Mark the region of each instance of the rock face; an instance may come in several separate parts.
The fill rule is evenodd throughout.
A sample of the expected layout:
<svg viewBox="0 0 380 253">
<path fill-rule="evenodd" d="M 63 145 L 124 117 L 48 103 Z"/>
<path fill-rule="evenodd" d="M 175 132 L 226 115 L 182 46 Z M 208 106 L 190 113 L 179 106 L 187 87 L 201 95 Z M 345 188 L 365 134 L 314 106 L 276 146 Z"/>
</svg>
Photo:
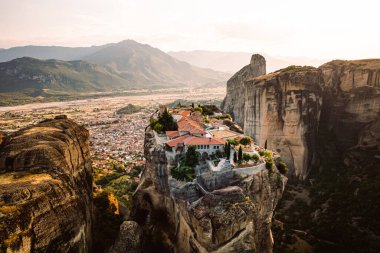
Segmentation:
<svg viewBox="0 0 380 253">
<path fill-rule="evenodd" d="M 258 77 L 246 82 L 245 87 L 245 95 L 244 132 L 246 135 L 253 136 L 256 142 L 263 147 L 266 141 L 269 149 L 275 149 L 290 168 L 290 174 L 303 178 L 307 175 L 308 169 L 313 161 L 314 151 L 316 148 L 316 136 L 322 101 L 321 95 L 322 95 L 320 84 L 323 80 L 321 72 L 317 69 L 312 67 L 298 67 L 292 66 L 285 69 L 266 75 Z"/>
<path fill-rule="evenodd" d="M 0 131 L 0 146 L 5 139 L 6 135 L 6 134 Z"/>
<path fill-rule="evenodd" d="M 191 200 L 175 198 L 171 192 L 168 181 L 169 173 L 167 167 L 164 149 L 156 143 L 153 132 L 148 128 L 146 132 L 145 143 L 145 149 L 146 165 L 141 182 L 134 197 L 134 205 L 132 213 L 132 217 L 142 228 L 144 232 L 143 252 L 272 252 L 273 242 L 270 230 L 272 215 L 278 201 L 281 197 L 287 179 L 275 170 L 271 172 L 265 169 L 258 173 L 253 175 L 236 176 L 230 183 L 221 189 L 217 189 L 211 192 L 205 192 L 199 189 L 191 189 Z"/>
<path fill-rule="evenodd" d="M 141 227 L 135 222 L 133 221 L 124 221 L 122 225 L 120 226 L 120 230 L 119 235 L 114 244 L 108 252 L 111 253 L 142 253 L 142 236 L 143 236 Z"/>
<path fill-rule="evenodd" d="M 378 214 L 373 210 L 379 210 L 380 206 L 378 195 L 380 182 L 379 173 L 380 145 L 380 59 L 351 61 L 332 61 L 317 68 L 307 67 L 291 67 L 269 74 L 246 80 L 244 87 L 236 85 L 240 92 L 244 89 L 245 111 L 236 117 L 244 116 L 244 133 L 253 136 L 260 145 L 267 141 L 268 147 L 278 151 L 290 167 L 289 174 L 301 179 L 311 179 L 300 183 L 293 179 L 287 186 L 284 197 L 277 208 L 275 219 L 284 222 L 275 231 L 276 244 L 275 248 L 276 252 L 300 251 L 321 252 L 375 252 L 380 247 Z M 236 95 L 227 93 L 226 102 Z"/>
<path fill-rule="evenodd" d="M 246 73 L 247 66 L 233 76 L 227 86 L 227 95 L 224 101 L 224 110 L 233 114 L 235 118 L 242 125 L 245 134 L 250 135 L 262 146 L 266 140 L 269 148 L 276 150 L 280 153 L 281 157 L 289 166 L 289 175 L 303 179 L 309 174 L 312 164 L 318 165 L 318 149 L 324 148 L 319 145 L 320 141 L 320 132 L 332 132 L 336 137 L 338 145 L 342 152 L 356 144 L 359 132 L 369 124 L 380 117 L 380 59 L 371 60 L 345 61 L 333 61 L 325 64 L 317 69 L 312 67 L 297 67 L 293 66 L 265 75 L 253 78 L 238 73 Z M 237 78 L 239 76 L 239 82 L 231 82 Z M 259 65 L 257 72 L 263 70 Z"/>
<path fill-rule="evenodd" d="M 339 148 L 343 151 L 355 145 L 357 142 L 360 132 L 369 124 L 375 120 L 380 118 L 380 59 L 373 59 L 369 60 L 345 61 L 333 61 L 320 66 L 323 73 L 324 82 L 323 85 L 323 103 L 321 123 L 321 128 L 331 131 L 336 135 L 337 141 Z"/>
<path fill-rule="evenodd" d="M 89 150 L 89 135 L 86 129 L 69 120 L 62 118 L 61 119 L 47 120 L 34 126 L 23 129 L 6 137 L 0 148 L 0 245 L 1 251 L 14 252 L 86 252 L 90 249 L 91 243 L 92 213 L 92 173 Z"/>
<path fill-rule="evenodd" d="M 236 123 L 243 127 L 244 127 L 244 113 L 245 101 L 244 97 L 245 87 L 245 81 L 252 78 L 262 75 L 266 75 L 266 61 L 264 57 L 258 54 L 252 55 L 250 64 L 244 67 L 230 78 L 227 83 L 227 95 L 222 104 L 222 110 L 232 115 Z"/>
</svg>

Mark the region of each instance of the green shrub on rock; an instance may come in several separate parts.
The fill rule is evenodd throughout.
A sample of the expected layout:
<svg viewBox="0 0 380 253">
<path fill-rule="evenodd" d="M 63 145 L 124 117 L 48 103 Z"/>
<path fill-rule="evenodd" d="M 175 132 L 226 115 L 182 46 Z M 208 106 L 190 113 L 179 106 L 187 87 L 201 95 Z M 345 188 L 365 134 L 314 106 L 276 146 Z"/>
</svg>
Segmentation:
<svg viewBox="0 0 380 253">
<path fill-rule="evenodd" d="M 269 170 L 272 169 L 273 165 L 273 162 L 271 161 L 267 161 L 265 165 L 267 167 L 265 168 Z"/>
<path fill-rule="evenodd" d="M 278 169 L 281 174 L 286 174 L 288 171 L 287 165 L 283 162 L 280 162 L 277 166 Z"/>
</svg>

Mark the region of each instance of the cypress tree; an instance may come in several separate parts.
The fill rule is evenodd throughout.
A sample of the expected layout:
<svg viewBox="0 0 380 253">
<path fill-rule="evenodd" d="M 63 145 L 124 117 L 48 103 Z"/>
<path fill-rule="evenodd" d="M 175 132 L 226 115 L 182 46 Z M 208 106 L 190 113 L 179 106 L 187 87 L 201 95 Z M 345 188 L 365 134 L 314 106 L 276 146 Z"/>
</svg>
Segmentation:
<svg viewBox="0 0 380 253">
<path fill-rule="evenodd" d="M 238 152 L 238 161 L 241 162 L 242 160 L 243 155 L 242 148 L 240 145 Z"/>
<path fill-rule="evenodd" d="M 227 157 L 228 150 L 228 146 L 227 141 L 224 146 L 224 152 Z"/>
</svg>

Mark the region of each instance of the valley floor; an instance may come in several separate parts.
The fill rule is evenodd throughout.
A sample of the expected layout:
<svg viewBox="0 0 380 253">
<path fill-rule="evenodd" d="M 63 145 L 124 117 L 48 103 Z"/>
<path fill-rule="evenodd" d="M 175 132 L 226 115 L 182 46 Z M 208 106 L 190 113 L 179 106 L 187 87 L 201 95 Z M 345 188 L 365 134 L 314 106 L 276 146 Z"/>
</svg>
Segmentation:
<svg viewBox="0 0 380 253">
<path fill-rule="evenodd" d="M 218 88 L 184 91 L 153 94 L 121 96 L 58 102 L 38 103 L 6 107 L 0 107 L 0 130 L 9 133 L 37 123 L 43 120 L 64 114 L 75 121 L 85 126 L 90 131 L 90 144 L 95 183 L 99 189 L 105 189 L 111 191 L 119 201 L 121 205 L 121 212 L 127 208 L 129 196 L 139 181 L 138 175 L 144 164 L 143 151 L 144 131 L 149 122 L 150 115 L 158 108 L 158 104 L 165 104 L 172 103 L 177 100 L 186 100 L 198 102 L 217 104 L 221 102 L 225 95 L 225 90 Z M 137 105 L 142 109 L 138 112 L 129 114 L 116 114 L 116 111 L 130 104 Z"/>
</svg>

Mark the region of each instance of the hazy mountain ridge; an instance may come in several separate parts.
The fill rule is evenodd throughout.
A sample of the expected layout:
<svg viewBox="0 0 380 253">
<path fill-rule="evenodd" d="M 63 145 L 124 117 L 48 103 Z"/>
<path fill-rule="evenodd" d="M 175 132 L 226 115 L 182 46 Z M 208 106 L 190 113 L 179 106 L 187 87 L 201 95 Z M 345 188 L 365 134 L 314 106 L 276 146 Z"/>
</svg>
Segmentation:
<svg viewBox="0 0 380 253">
<path fill-rule="evenodd" d="M 15 59 L 25 57 L 30 57 L 44 60 L 49 59 L 66 60 L 64 61 L 74 60 L 78 60 L 97 51 L 110 45 L 111 44 L 106 44 L 106 45 L 86 47 L 74 47 L 52 46 L 32 46 L 34 45 L 15 47 L 7 49 L 0 49 L 0 62 L 6 62 Z"/>
<path fill-rule="evenodd" d="M 198 84 L 217 83 L 228 79 L 229 75 L 209 69 L 203 69 L 192 66 L 188 63 L 180 61 L 158 49 L 146 44 L 141 44 L 131 40 L 126 40 L 119 43 L 111 45 L 83 58 L 84 60 L 104 66 L 108 69 L 118 74 L 128 80 L 135 80 L 141 83 L 146 83 L 161 84 L 167 83 Z"/>
<path fill-rule="evenodd" d="M 12 48 L 0 51 L 0 60 L 15 57 L 20 57 L 7 62 L 0 63 L 0 93 L 6 96 L 10 92 L 20 92 L 32 97 L 40 96 L 69 94 L 77 92 L 112 92 L 120 90 L 137 89 L 148 89 L 175 87 L 209 85 L 223 85 L 228 78 L 229 74 L 208 69 L 199 68 L 178 60 L 156 48 L 130 40 L 122 41 L 123 42 L 85 48 L 47 47 L 32 46 Z M 63 61 L 68 59 L 72 61 Z"/>
<path fill-rule="evenodd" d="M 194 51 L 172 51 L 168 52 L 168 54 L 180 60 L 185 61 L 193 65 L 205 68 L 211 68 L 215 70 L 231 73 L 235 73 L 251 59 L 252 53 L 244 52 L 226 52 L 216 51 L 196 50 Z M 317 67 L 322 64 L 329 60 L 323 59 L 315 59 L 304 57 L 275 57 L 265 54 L 259 53 L 266 58 L 267 66 L 267 71 L 272 72 L 276 70 L 288 67 L 290 65 L 309 65 Z"/>
<path fill-rule="evenodd" d="M 62 92 L 66 93 L 75 92 L 80 92 L 101 91 L 131 86 L 124 79 L 114 74 L 109 72 L 104 68 L 98 65 L 89 63 L 84 61 L 69 61 L 69 62 L 58 60 L 40 60 L 28 57 L 24 57 L 0 64 L 0 92 L 21 92 L 33 96 L 41 95 L 44 91 L 49 90 L 56 92 Z"/>
</svg>

